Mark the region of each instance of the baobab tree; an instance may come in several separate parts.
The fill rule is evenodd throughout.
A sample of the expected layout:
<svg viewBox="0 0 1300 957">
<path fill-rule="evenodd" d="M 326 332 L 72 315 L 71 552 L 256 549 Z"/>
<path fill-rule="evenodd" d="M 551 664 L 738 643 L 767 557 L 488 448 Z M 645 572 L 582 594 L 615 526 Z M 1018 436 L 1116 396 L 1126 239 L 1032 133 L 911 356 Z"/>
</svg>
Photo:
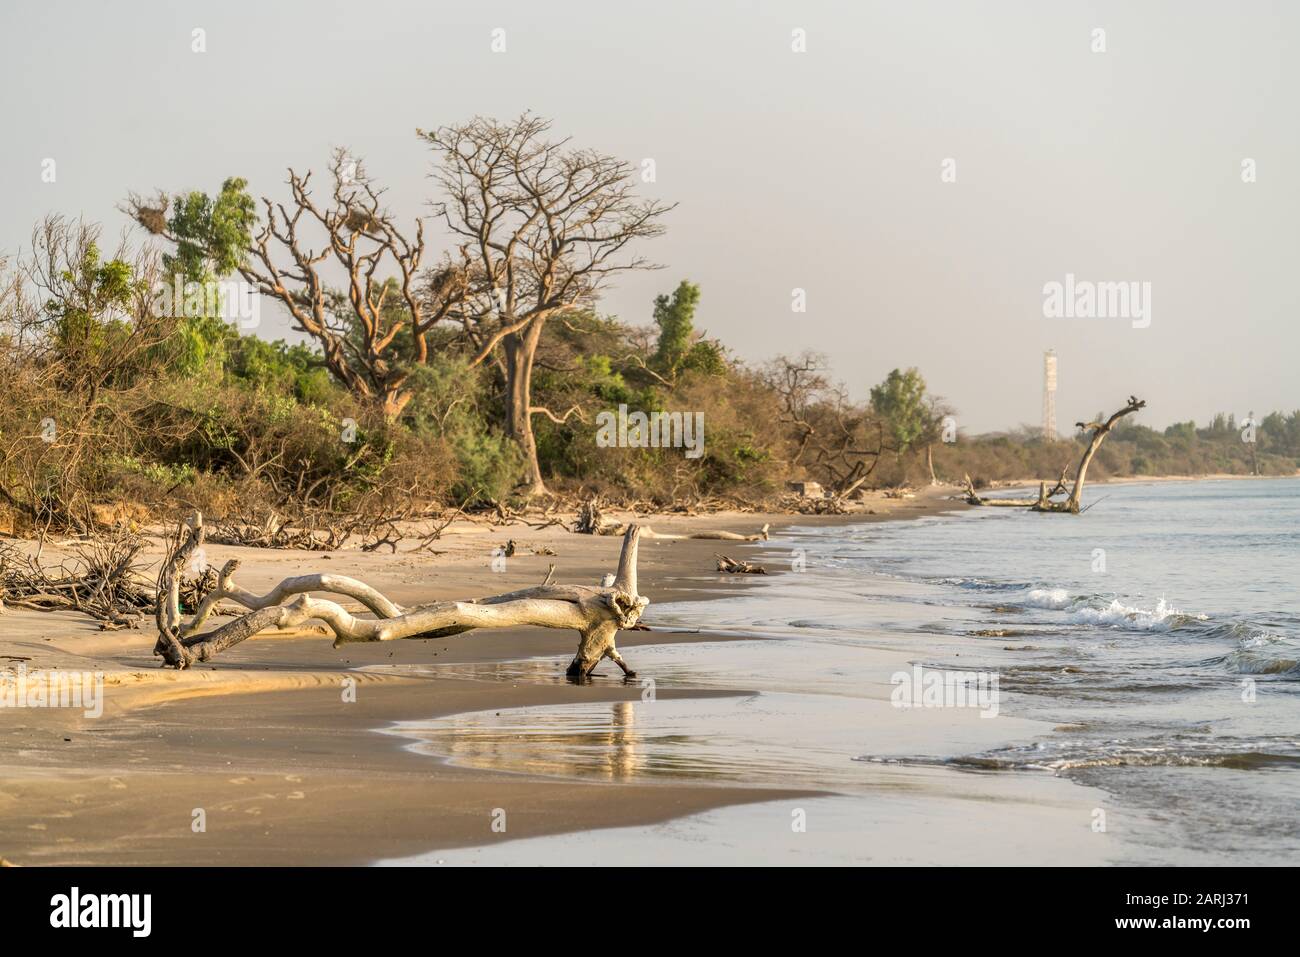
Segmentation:
<svg viewBox="0 0 1300 957">
<path fill-rule="evenodd" d="M 471 365 L 492 364 L 502 378 L 507 432 L 521 447 L 527 467 L 525 479 L 530 494 L 545 494 L 531 418 L 539 413 L 562 422 L 551 410 L 532 404 L 531 382 L 534 360 L 547 321 L 562 313 L 589 308 L 616 273 L 655 267 L 632 249 L 638 241 L 662 234 L 661 219 L 673 206 L 637 197 L 634 191 L 635 170 L 631 163 L 550 137 L 551 121 L 526 113 L 510 123 L 479 117 L 466 123 L 418 132 L 437 154 L 433 178 L 446 194 L 434 209 L 460 247 L 428 276 L 426 287 L 429 313 L 459 323 L 473 350 Z"/>
<path fill-rule="evenodd" d="M 491 364 L 501 377 L 506 430 L 523 451 L 530 493 L 545 493 L 531 419 L 540 413 L 560 422 L 568 418 L 532 404 L 531 381 L 534 360 L 547 320 L 561 313 L 589 309 L 615 273 L 656 267 L 632 251 L 636 241 L 661 234 L 661 218 L 673 206 L 635 196 L 633 164 L 549 137 L 551 122 L 527 113 L 511 123 L 482 118 L 420 134 L 438 157 L 433 177 L 446 195 L 433 205 L 458 247 L 436 269 L 421 269 L 426 247 L 422 220 L 401 229 L 362 164 L 342 149 L 331 156 L 329 198 L 319 203 L 312 194 L 311 174 L 288 170 L 289 202 L 263 198 L 261 220 L 243 179 L 228 179 L 216 197 L 197 192 L 147 201 L 132 195 L 124 209 L 148 230 L 173 242 L 172 264 L 187 281 L 208 282 L 236 271 L 260 293 L 280 302 L 299 329 L 315 339 L 332 376 L 357 396 L 377 402 L 389 418 L 399 416 L 411 398 L 408 382 L 412 366 L 430 361 L 430 332 L 442 321 L 458 325 L 471 352 L 470 366 Z M 330 288 L 326 276 L 345 276 L 345 289 Z"/>
</svg>

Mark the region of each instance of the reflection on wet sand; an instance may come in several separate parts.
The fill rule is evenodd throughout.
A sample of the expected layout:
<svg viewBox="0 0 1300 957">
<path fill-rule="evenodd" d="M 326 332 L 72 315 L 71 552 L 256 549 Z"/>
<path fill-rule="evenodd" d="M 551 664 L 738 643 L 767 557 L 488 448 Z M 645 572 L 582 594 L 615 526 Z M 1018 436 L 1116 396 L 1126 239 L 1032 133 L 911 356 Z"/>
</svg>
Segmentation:
<svg viewBox="0 0 1300 957">
<path fill-rule="evenodd" d="M 740 768 L 727 769 L 724 762 L 699 754 L 701 742 L 675 731 L 646 727 L 638 729 L 638 708 L 650 706 L 643 702 L 618 702 L 567 707 L 464 714 L 427 722 L 407 722 L 391 731 L 418 739 L 418 750 L 430 752 L 469 766 L 549 776 L 594 778 L 618 782 L 636 777 L 663 777 L 732 780 L 740 778 Z"/>
<path fill-rule="evenodd" d="M 974 712 L 953 716 L 899 711 L 888 704 L 890 673 L 900 659 L 876 660 L 869 651 L 846 649 L 835 659 L 810 654 L 802 642 L 756 640 L 638 647 L 644 674 L 654 677 L 657 694 L 643 700 L 529 707 L 459 714 L 399 723 L 387 731 L 412 740 L 411 748 L 467 766 L 528 774 L 609 781 L 676 779 L 706 783 L 861 792 L 915 787 L 919 775 L 893 766 L 854 761 L 864 753 L 916 755 L 933 746 L 936 757 L 1006 743 L 1004 735 L 1031 732 L 1006 718 L 985 722 Z M 458 663 L 423 669 L 430 676 L 536 684 L 564 681 L 564 659 L 546 658 L 510 662 Z M 708 692 L 699 697 L 668 694 L 674 692 Z M 942 732 L 934 738 L 923 734 L 926 727 Z M 722 677 L 735 683 L 723 688 Z"/>
<path fill-rule="evenodd" d="M 860 728 L 868 725 L 864 718 L 830 712 L 841 708 L 844 700 L 826 696 L 763 695 L 736 697 L 684 698 L 517 709 L 456 715 L 395 725 L 386 731 L 413 740 L 412 748 L 465 766 L 546 776 L 614 781 L 693 780 L 697 782 L 780 788 L 799 787 L 853 791 L 915 787 L 916 771 L 852 761 L 860 742 L 856 730 L 846 736 L 835 732 L 835 727 Z"/>
<path fill-rule="evenodd" d="M 591 715 L 573 716 L 540 710 L 532 711 L 525 723 L 515 723 L 513 714 L 499 716 L 488 713 L 461 716 L 447 727 L 427 728 L 421 735 L 430 749 L 466 764 L 551 776 L 575 776 L 622 780 L 647 770 L 639 765 L 645 760 L 637 748 L 635 707 L 628 701 L 599 706 Z"/>
</svg>

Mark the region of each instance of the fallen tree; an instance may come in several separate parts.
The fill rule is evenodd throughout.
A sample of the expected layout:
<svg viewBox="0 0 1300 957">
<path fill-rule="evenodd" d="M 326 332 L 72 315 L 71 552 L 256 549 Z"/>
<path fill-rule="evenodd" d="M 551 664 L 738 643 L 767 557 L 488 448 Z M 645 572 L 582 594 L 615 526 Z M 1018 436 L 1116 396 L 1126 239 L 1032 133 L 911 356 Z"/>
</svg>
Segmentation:
<svg viewBox="0 0 1300 957">
<path fill-rule="evenodd" d="M 340 575 L 316 574 L 285 579 L 265 595 L 258 596 L 233 584 L 238 561 L 227 562 L 217 577 L 215 587 L 203 596 L 189 622 L 182 618 L 180 597 L 181 571 L 203 544 L 204 526 L 199 515 L 180 531 L 160 571 L 155 612 L 159 635 L 153 653 L 178 670 L 209 659 L 239 643 L 271 628 L 294 628 L 314 619 L 323 622 L 335 635 L 335 647 L 345 643 L 445 637 L 477 629 L 528 626 L 569 629 L 579 632 L 578 650 L 566 673 L 572 678 L 585 679 L 604 658 L 610 658 L 629 678 L 636 676 L 615 648 L 617 631 L 634 627 L 650 601 L 637 593 L 637 555 L 641 529 L 633 524 L 626 529 L 616 574 L 602 586 L 560 585 L 547 580 L 539 586 L 481 599 L 440 602 L 403 609 L 366 583 Z M 210 632 L 197 631 L 224 599 L 250 610 Z M 314 591 L 343 596 L 361 602 L 375 617 L 357 618 L 336 601 L 311 596 Z"/>
<path fill-rule="evenodd" d="M 1078 514 L 1082 511 L 1081 497 L 1088 468 L 1102 442 L 1122 418 L 1145 408 L 1146 402 L 1130 395 L 1127 404 L 1103 422 L 1075 423 L 1080 430 L 1092 429 L 1089 443 L 1081 457 L 1075 472 L 1073 484 L 1064 500 L 1056 501 L 1056 497 L 1066 493 L 1066 475 L 1069 468 L 1064 469 L 1055 486 L 1049 491 L 1046 482 L 1040 482 L 1038 498 L 1032 499 L 989 498 L 979 496 L 969 476 L 965 476 L 965 501 L 969 504 L 979 506 L 1025 507 L 1034 511 Z"/>
</svg>

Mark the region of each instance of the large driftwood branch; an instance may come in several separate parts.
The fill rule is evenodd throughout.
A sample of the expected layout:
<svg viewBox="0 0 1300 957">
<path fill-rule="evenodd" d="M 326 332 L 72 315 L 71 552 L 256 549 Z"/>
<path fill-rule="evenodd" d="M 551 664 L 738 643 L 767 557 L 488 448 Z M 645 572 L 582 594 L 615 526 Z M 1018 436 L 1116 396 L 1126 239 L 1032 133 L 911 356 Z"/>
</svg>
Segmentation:
<svg viewBox="0 0 1300 957">
<path fill-rule="evenodd" d="M 258 596 L 234 584 L 231 578 L 239 566 L 239 560 L 229 560 L 220 572 L 217 587 L 204 596 L 190 622 L 181 629 L 181 637 L 188 637 L 194 634 L 206 621 L 221 600 L 230 599 L 249 609 L 260 610 L 281 604 L 291 596 L 313 592 L 325 592 L 347 596 L 358 600 L 379 618 L 396 618 L 402 614 L 402 609 L 375 589 L 361 581 L 344 576 L 328 574 L 313 574 L 286 579 L 265 595 Z"/>
<path fill-rule="evenodd" d="M 1062 474 L 1055 487 L 1049 491 L 1045 482 L 1040 482 L 1038 499 L 985 498 L 978 495 L 969 476 L 965 476 L 965 499 L 969 504 L 983 506 L 1026 507 L 1036 511 L 1077 514 L 1081 512 L 1081 497 L 1088 467 L 1105 437 L 1110 433 L 1122 418 L 1145 408 L 1146 402 L 1130 395 L 1127 404 L 1102 422 L 1076 423 L 1079 429 L 1092 429 L 1089 443 L 1080 460 L 1076 470 L 1073 485 L 1067 498 L 1061 502 L 1052 500 L 1058 495 L 1064 494 L 1066 487 L 1066 469 Z"/>
<path fill-rule="evenodd" d="M 617 572 L 607 586 L 558 585 L 547 581 L 540 586 L 476 600 L 440 602 L 404 610 L 363 582 L 337 575 L 310 575 L 287 579 L 262 597 L 235 586 L 231 578 L 239 563 L 229 561 L 220 573 L 215 589 L 201 600 L 190 623 L 182 623 L 177 587 L 180 571 L 203 541 L 202 519 L 198 517 L 180 533 L 160 573 L 157 618 L 160 636 L 154 651 L 170 666 L 181 669 L 211 658 L 248 638 L 272 628 L 294 628 L 313 620 L 321 621 L 335 634 L 335 647 L 345 643 L 443 637 L 478 629 L 529 626 L 572 629 L 580 633 L 578 650 L 567 672 L 571 677 L 586 678 L 604 657 L 612 660 L 630 677 L 636 676 L 615 648 L 617 631 L 634 627 L 650 601 L 638 594 L 637 565 L 639 526 L 630 525 L 625 534 Z M 226 598 L 252 610 L 210 632 L 196 633 L 218 603 Z M 360 619 L 332 600 L 314 597 L 307 592 L 323 592 L 358 599 L 377 617 Z"/>
</svg>

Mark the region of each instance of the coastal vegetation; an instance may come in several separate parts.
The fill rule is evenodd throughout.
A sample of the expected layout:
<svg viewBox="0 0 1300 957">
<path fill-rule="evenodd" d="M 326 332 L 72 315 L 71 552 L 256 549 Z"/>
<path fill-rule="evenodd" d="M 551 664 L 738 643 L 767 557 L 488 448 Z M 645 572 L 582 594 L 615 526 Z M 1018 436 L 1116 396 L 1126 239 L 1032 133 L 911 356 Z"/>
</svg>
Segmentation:
<svg viewBox="0 0 1300 957">
<path fill-rule="evenodd" d="M 389 209 L 378 181 L 345 149 L 328 156 L 323 183 L 309 171 L 289 171 L 285 191 L 258 197 L 235 175 L 210 193 L 196 190 L 129 196 L 122 207 L 142 230 L 110 245 L 103 226 L 52 215 L 35 227 L 29 248 L 0 262 L 0 532 L 22 535 L 139 523 L 196 510 L 235 526 L 298 525 L 324 530 L 330 542 L 404 518 L 600 501 L 652 509 L 724 506 L 841 508 L 862 490 L 963 480 L 979 489 L 998 482 L 1054 478 L 1086 449 L 1090 429 L 1050 441 L 1030 429 L 974 436 L 957 427 L 960 412 L 930 391 L 919 369 L 895 369 L 880 383 L 837 384 L 823 356 L 807 353 L 748 364 L 708 331 L 708 291 L 686 279 L 667 284 L 643 316 L 612 316 L 601 311 L 601 292 L 623 272 L 655 268 L 648 252 L 670 221 L 671 205 L 639 197 L 634 165 L 552 136 L 549 121 L 528 114 L 508 122 L 480 118 L 418 134 L 432 155 L 432 217 Z M 1240 424 L 1231 415 L 1154 430 L 1129 417 L 1117 423 L 1091 463 L 1090 477 L 1215 474 L 1294 474 L 1300 461 L 1300 412 L 1277 412 Z M 624 407 L 657 422 L 703 419 L 706 438 L 690 449 L 611 434 L 597 425 Z M 285 315 L 297 334 L 292 342 L 261 337 L 260 303 Z M 825 493 L 811 505 L 789 494 L 792 482 L 814 483 Z"/>
</svg>

